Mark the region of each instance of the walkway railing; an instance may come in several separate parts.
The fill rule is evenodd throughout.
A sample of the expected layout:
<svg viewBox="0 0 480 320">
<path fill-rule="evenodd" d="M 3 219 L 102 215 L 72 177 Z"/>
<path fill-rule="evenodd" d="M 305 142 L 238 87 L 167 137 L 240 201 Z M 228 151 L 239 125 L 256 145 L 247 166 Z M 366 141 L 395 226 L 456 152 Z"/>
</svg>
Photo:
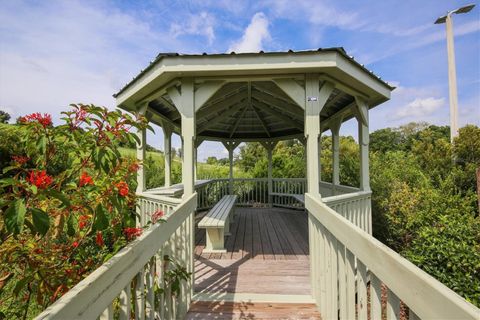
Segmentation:
<svg viewBox="0 0 480 320">
<path fill-rule="evenodd" d="M 278 178 L 272 179 L 272 193 L 269 200 L 268 187 L 268 179 L 264 178 L 235 178 L 233 181 L 233 188 L 234 194 L 238 196 L 237 205 L 242 206 L 254 206 L 258 207 L 271 205 L 280 207 L 293 208 L 304 208 L 304 204 L 300 202 L 292 195 L 303 195 L 306 191 L 306 178 Z M 325 203 L 344 217 L 367 232 L 371 234 L 372 230 L 371 224 L 371 192 L 363 192 L 356 188 L 348 186 L 336 185 L 326 182 L 320 182 L 320 190 L 322 194 L 322 199 Z M 229 194 L 229 179 L 214 179 L 209 182 L 197 188 L 198 198 L 197 210 L 206 210 L 211 208 L 225 195 Z"/>
<path fill-rule="evenodd" d="M 371 199 L 371 191 L 359 191 L 352 193 L 347 193 L 335 196 L 322 198 L 323 202 L 339 214 L 354 224 L 370 234 L 372 234 Z"/>
<path fill-rule="evenodd" d="M 409 320 L 422 319 L 480 319 L 480 311 L 451 290 L 358 227 L 351 223 L 316 197 L 306 193 L 306 207 L 309 213 L 309 232 L 311 275 L 313 296 L 316 301 L 323 319 L 406 319 L 400 316 L 402 310 Z M 386 295 L 386 302 L 382 302 Z"/>
<path fill-rule="evenodd" d="M 193 290 L 192 281 L 182 282 L 180 296 L 172 297 L 169 272 L 174 267 L 166 261 L 165 256 L 169 256 L 181 265 L 186 267 L 188 272 L 193 272 L 193 262 L 194 212 L 198 197 L 194 194 L 180 203 L 176 208 L 172 209 L 172 205 L 150 196 L 140 198 L 145 218 L 163 206 L 168 213 L 165 223 L 158 223 L 145 230 L 142 236 L 129 244 L 104 264 L 70 290 L 61 298 L 39 315 L 36 319 L 105 319 L 176 319 L 183 318 L 187 311 L 191 300 Z M 165 288 L 165 293 L 160 292 L 157 288 Z"/>
<path fill-rule="evenodd" d="M 140 216 L 139 221 L 140 225 L 143 226 L 147 224 L 150 220 L 150 215 L 159 210 L 163 211 L 164 215 L 169 215 L 182 201 L 181 199 L 149 194 L 144 193 L 140 194 L 137 193 L 138 201 L 137 199 L 138 212 Z"/>
</svg>

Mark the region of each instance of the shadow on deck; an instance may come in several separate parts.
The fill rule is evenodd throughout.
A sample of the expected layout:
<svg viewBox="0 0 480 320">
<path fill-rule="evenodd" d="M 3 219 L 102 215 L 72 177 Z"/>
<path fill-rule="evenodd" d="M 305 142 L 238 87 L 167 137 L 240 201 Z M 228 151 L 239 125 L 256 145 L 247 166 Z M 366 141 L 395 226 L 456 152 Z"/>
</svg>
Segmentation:
<svg viewBox="0 0 480 320">
<path fill-rule="evenodd" d="M 188 319 L 202 318 L 223 319 L 317 319 L 318 315 L 314 304 L 304 303 L 304 299 L 310 295 L 308 244 L 308 223 L 306 213 L 302 211 L 276 208 L 236 208 L 236 219 L 232 226 L 231 235 L 225 241 L 226 253 L 203 253 L 205 242 L 205 230 L 196 228 L 195 271 L 195 292 L 210 301 L 197 301 L 191 307 Z M 197 214 L 196 223 L 198 223 L 206 212 Z"/>
</svg>

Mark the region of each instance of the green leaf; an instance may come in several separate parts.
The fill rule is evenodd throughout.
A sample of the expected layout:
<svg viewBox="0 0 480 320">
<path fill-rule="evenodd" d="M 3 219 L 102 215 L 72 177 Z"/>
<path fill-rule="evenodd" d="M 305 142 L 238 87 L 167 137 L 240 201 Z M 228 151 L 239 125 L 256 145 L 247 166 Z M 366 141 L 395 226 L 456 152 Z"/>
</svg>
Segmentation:
<svg viewBox="0 0 480 320">
<path fill-rule="evenodd" d="M 40 152 L 40 153 L 44 154 L 46 151 L 47 140 L 46 136 L 41 136 L 38 141 L 38 143 L 37 145 Z"/>
<path fill-rule="evenodd" d="M 95 220 L 93 226 L 94 230 L 99 231 L 106 229 L 109 225 L 109 221 L 107 216 L 106 215 L 104 207 L 100 204 L 96 207 L 95 213 L 96 211 Z"/>
<path fill-rule="evenodd" d="M 3 172 L 4 174 L 12 170 L 17 169 L 18 169 L 18 166 L 8 166 L 3 168 Z"/>
<path fill-rule="evenodd" d="M 0 180 L 0 186 L 2 187 L 6 187 L 12 185 L 14 185 L 16 182 L 16 180 L 12 178 L 7 178 Z"/>
<path fill-rule="evenodd" d="M 37 186 L 33 185 L 31 185 L 30 188 L 33 194 L 37 194 L 38 190 Z"/>
<path fill-rule="evenodd" d="M 45 235 L 47 232 L 50 226 L 50 218 L 48 214 L 42 210 L 35 208 L 30 209 L 30 210 L 32 214 L 32 218 L 33 224 L 37 232 L 41 234 L 41 235 Z"/>
<path fill-rule="evenodd" d="M 18 296 L 22 289 L 32 280 L 31 277 L 25 277 L 17 282 L 13 290 L 14 295 L 17 296 Z"/>
<path fill-rule="evenodd" d="M 19 234 L 23 229 L 25 217 L 26 210 L 25 205 L 23 199 L 18 199 L 11 203 L 10 207 L 6 210 L 5 215 L 5 224 L 8 232 L 15 234 Z"/>
<path fill-rule="evenodd" d="M 67 220 L 67 234 L 70 236 L 74 236 L 76 232 L 74 225 L 75 223 L 73 214 L 70 214 Z"/>
<path fill-rule="evenodd" d="M 61 201 L 64 206 L 66 207 L 70 207 L 70 202 L 68 198 L 62 193 L 58 191 L 53 189 L 48 189 L 50 190 L 46 190 L 46 193 L 51 196 L 56 198 Z"/>
</svg>

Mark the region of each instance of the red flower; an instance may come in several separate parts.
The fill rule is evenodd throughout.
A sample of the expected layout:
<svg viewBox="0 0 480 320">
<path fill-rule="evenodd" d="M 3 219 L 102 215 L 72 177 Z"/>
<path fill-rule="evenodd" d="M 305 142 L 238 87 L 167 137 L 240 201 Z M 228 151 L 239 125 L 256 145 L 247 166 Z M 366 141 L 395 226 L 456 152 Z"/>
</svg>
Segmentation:
<svg viewBox="0 0 480 320">
<path fill-rule="evenodd" d="M 124 229 L 124 232 L 128 240 L 131 240 L 141 235 L 143 231 L 143 229 L 139 228 L 131 228 L 129 227 Z"/>
<path fill-rule="evenodd" d="M 90 219 L 89 216 L 85 215 L 83 215 L 79 217 L 79 224 L 78 222 L 79 229 L 84 229 L 87 224 L 88 220 Z"/>
<path fill-rule="evenodd" d="M 52 177 L 51 177 L 45 173 L 47 172 L 45 170 L 37 171 L 31 171 L 29 176 L 26 180 L 40 189 L 44 189 L 48 187 L 53 181 Z"/>
<path fill-rule="evenodd" d="M 138 163 L 133 163 L 129 166 L 128 171 L 130 172 L 134 172 L 138 171 L 140 167 Z"/>
<path fill-rule="evenodd" d="M 162 210 L 158 210 L 152 214 L 151 219 L 152 223 L 156 223 L 163 217 L 164 213 Z"/>
<path fill-rule="evenodd" d="M 80 245 L 79 244 L 77 241 L 74 241 L 72 244 L 73 247 L 76 248 Z"/>
<path fill-rule="evenodd" d="M 96 239 L 96 244 L 101 247 L 105 244 L 104 243 L 103 237 L 101 232 L 99 232 L 101 231 L 97 232 Z"/>
<path fill-rule="evenodd" d="M 118 183 L 117 182 L 116 186 L 120 195 L 124 197 L 128 195 L 129 191 L 128 184 L 126 182 L 122 181 Z"/>
<path fill-rule="evenodd" d="M 45 129 L 48 126 L 52 125 L 51 115 L 44 113 L 43 115 L 40 113 L 33 113 L 24 117 L 20 118 L 20 122 L 25 122 L 23 123 L 32 122 L 36 122 L 40 123 Z"/>
<path fill-rule="evenodd" d="M 29 161 L 30 159 L 30 158 L 26 156 L 18 156 L 14 155 L 13 157 L 12 155 L 12 160 L 16 162 L 17 164 L 22 165 Z"/>
<path fill-rule="evenodd" d="M 38 254 L 42 254 L 43 252 L 44 251 L 40 248 L 36 248 L 35 250 L 34 248 L 34 253 Z"/>
<path fill-rule="evenodd" d="M 93 185 L 93 181 L 92 177 L 87 174 L 89 173 L 83 172 L 80 177 L 80 179 L 79 186 L 82 187 L 86 185 Z"/>
</svg>

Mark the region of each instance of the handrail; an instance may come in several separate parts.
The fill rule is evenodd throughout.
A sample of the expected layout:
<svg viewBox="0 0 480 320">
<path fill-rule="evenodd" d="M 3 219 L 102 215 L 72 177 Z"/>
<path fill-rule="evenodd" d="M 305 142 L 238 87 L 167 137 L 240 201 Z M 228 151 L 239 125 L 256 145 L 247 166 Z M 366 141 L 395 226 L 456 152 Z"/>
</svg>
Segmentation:
<svg viewBox="0 0 480 320">
<path fill-rule="evenodd" d="M 333 204 L 344 201 L 345 200 L 353 200 L 361 198 L 365 196 L 366 195 L 371 195 L 372 191 L 359 191 L 355 192 L 344 194 L 326 197 L 322 197 L 322 199 L 324 203 Z"/>
<path fill-rule="evenodd" d="M 162 246 L 192 214 L 196 207 L 197 195 L 193 194 L 182 202 L 167 218 L 165 223 L 152 225 L 137 239 L 130 243 L 109 260 L 71 289 L 66 294 L 40 314 L 36 319 L 96 319 L 110 306 L 112 302 L 125 288 L 129 287 L 132 280 L 149 262 Z"/>
<path fill-rule="evenodd" d="M 398 313 L 400 300 L 408 306 L 412 312 L 409 319 L 417 317 L 428 319 L 480 319 L 480 310 L 465 300 L 447 287 L 400 255 L 342 217 L 315 196 L 307 193 L 306 198 L 306 207 L 310 214 L 310 223 L 319 223 L 318 227 L 312 227 L 314 231 L 312 236 L 310 245 L 326 254 L 322 259 L 327 260 L 327 264 L 323 266 L 326 271 L 323 276 L 318 274 L 313 275 L 316 291 L 327 295 L 332 295 L 330 302 L 336 306 L 338 296 L 340 315 L 345 308 L 345 301 L 353 296 L 349 304 L 355 304 L 354 292 L 345 292 L 344 280 L 351 281 L 357 280 L 358 318 L 367 317 L 367 269 L 372 280 L 371 306 L 372 312 L 380 312 L 380 298 L 378 281 L 373 281 L 378 279 L 386 285 L 389 289 L 387 310 L 394 318 L 398 318 Z M 337 310 L 329 310 L 329 306 L 321 302 L 322 314 L 325 318 L 337 318 Z M 347 271 L 347 279 L 341 270 L 345 271 L 350 265 L 350 272 L 353 272 L 353 259 L 347 259 L 352 255 L 356 258 L 357 276 L 349 277 Z M 378 313 L 369 318 L 374 319 L 380 318 Z M 343 278 L 336 278 L 338 269 Z M 350 308 L 354 311 L 355 305 L 347 305 L 346 308 Z M 397 307 L 392 306 L 391 301 L 396 301 Z M 330 292 L 324 292 L 329 288 L 335 288 Z M 340 289 L 337 295 L 337 280 Z M 350 286 L 355 290 L 355 285 Z"/>
</svg>

